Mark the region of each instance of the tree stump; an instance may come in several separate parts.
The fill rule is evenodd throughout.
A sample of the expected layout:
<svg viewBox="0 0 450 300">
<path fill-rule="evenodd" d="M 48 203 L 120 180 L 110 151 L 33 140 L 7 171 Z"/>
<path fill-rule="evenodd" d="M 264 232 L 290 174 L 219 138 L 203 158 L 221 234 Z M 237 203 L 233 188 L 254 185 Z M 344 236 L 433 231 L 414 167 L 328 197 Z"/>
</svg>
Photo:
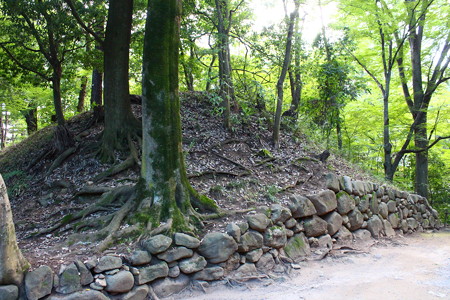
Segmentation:
<svg viewBox="0 0 450 300">
<path fill-rule="evenodd" d="M 6 285 L 11 284 L 20 285 L 23 279 L 24 273 L 29 267 L 29 263 L 23 256 L 17 244 L 14 224 L 9 200 L 5 184 L 0 173 L 0 285 Z"/>
</svg>

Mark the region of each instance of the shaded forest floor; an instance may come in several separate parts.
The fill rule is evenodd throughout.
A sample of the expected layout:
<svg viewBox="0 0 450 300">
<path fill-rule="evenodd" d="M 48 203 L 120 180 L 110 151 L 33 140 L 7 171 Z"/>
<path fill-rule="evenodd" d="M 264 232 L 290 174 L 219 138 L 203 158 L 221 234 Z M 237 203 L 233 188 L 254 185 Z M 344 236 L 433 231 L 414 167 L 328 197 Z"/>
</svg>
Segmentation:
<svg viewBox="0 0 450 300">
<path fill-rule="evenodd" d="M 255 116 L 245 117 L 229 131 L 223 128 L 220 116 L 213 113 L 212 104 L 203 93 L 182 94 L 183 145 L 186 157 L 186 164 L 191 184 L 200 192 L 215 200 L 221 208 L 237 210 L 250 209 L 275 203 L 285 204 L 291 195 L 297 193 L 305 195 L 324 189 L 326 174 L 330 172 L 362 180 L 369 178 L 362 171 L 333 154 L 323 163 L 317 157 L 323 150 L 303 134 L 284 131 L 281 136 L 279 149 L 274 149 L 271 144 L 271 134 L 264 120 Z M 95 182 L 95 177 L 112 166 L 101 163 L 96 157 L 96 149 L 103 129 L 101 124 L 85 129 L 91 118 L 91 112 L 86 112 L 68 121 L 69 130 L 76 136 L 77 148 L 58 168 L 47 174 L 55 158 L 46 158 L 52 136 L 52 128 L 46 128 L 19 144 L 0 152 L 0 169 L 8 188 L 20 247 L 34 268 L 45 263 L 57 271 L 60 265 L 78 259 L 82 260 L 101 255 L 95 251 L 95 244 L 72 239 L 75 230 L 72 223 L 53 232 L 37 237 L 29 237 L 41 229 L 49 227 L 58 220 L 83 209 L 100 198 L 102 192 L 115 187 L 136 184 L 139 176 L 139 167 L 135 166 L 115 175 Z M 238 215 L 203 222 L 203 234 L 212 231 L 221 231 L 231 221 L 243 219 L 245 215 Z M 121 253 L 134 249 L 133 240 L 126 240 L 120 245 L 105 251 Z M 133 104 L 133 111 L 140 118 L 140 104 Z M 109 211 L 103 211 L 90 216 L 94 221 Z M 127 159 L 125 155 L 117 153 L 117 162 Z M 110 206 L 108 210 L 119 209 Z M 92 193 L 94 186 L 98 192 Z"/>
</svg>

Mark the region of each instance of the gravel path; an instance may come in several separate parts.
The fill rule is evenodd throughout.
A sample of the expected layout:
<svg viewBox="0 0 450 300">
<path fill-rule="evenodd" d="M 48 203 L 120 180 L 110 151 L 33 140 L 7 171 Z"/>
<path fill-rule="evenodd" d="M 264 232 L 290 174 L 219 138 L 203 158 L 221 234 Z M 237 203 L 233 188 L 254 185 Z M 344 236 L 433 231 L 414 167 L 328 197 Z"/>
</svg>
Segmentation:
<svg viewBox="0 0 450 300">
<path fill-rule="evenodd" d="M 409 299 L 450 299 L 450 230 L 441 232 L 417 234 L 413 236 L 397 237 L 392 241 L 381 241 L 374 246 L 358 247 L 368 251 L 329 257 L 320 261 L 301 262 L 301 268 L 291 273 L 290 278 L 277 280 L 269 280 L 257 282 L 248 282 L 244 285 L 231 288 L 223 285 L 206 287 L 206 293 L 198 291 L 186 291 L 173 299 L 220 300 L 276 300 L 293 300 L 297 299 L 316 300 L 331 299 L 335 300 L 344 299 L 377 299 L 398 300 Z"/>
</svg>

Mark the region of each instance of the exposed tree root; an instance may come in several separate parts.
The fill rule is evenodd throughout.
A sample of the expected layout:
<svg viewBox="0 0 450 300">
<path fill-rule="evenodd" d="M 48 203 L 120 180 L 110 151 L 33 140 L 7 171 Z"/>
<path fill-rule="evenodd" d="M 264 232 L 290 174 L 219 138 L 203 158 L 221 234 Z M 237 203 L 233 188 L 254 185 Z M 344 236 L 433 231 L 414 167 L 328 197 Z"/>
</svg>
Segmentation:
<svg viewBox="0 0 450 300">
<path fill-rule="evenodd" d="M 99 182 L 103 180 L 108 177 L 115 175 L 133 167 L 136 163 L 134 158 L 130 155 L 127 159 L 117 165 L 116 165 L 101 173 L 94 177 L 93 180 L 95 182 Z"/>
<path fill-rule="evenodd" d="M 217 219 L 238 214 L 242 214 L 254 210 L 254 208 L 248 208 L 250 209 L 236 210 L 227 210 L 219 209 L 218 213 L 200 215 L 200 219 L 204 221 L 210 220 Z"/>
<path fill-rule="evenodd" d="M 252 173 L 252 170 L 251 170 L 239 163 L 218 153 L 217 151 L 212 151 L 213 154 L 233 164 L 239 167 L 248 172 Z"/>
<path fill-rule="evenodd" d="M 69 214 L 65 216 L 59 220 L 52 226 L 48 228 L 41 230 L 32 236 L 39 236 L 45 234 L 51 233 L 70 223 L 75 221 L 86 217 L 94 213 L 101 211 L 109 210 L 108 206 L 109 206 L 118 199 L 130 195 L 134 191 L 134 187 L 127 186 L 123 186 L 109 192 L 101 197 L 100 200 L 75 214 Z"/>
<path fill-rule="evenodd" d="M 193 178 L 197 178 L 210 175 L 215 176 L 224 176 L 241 177 L 249 175 L 251 175 L 251 173 L 247 171 L 240 173 L 235 173 L 224 171 L 218 171 L 215 170 L 211 171 L 207 171 L 195 174 L 188 175 L 189 180 L 190 179 Z"/>
<path fill-rule="evenodd" d="M 113 189 L 109 187 L 93 186 L 85 186 L 79 191 L 75 194 L 75 196 L 86 195 L 99 195 L 103 194 L 112 190 Z"/>
<path fill-rule="evenodd" d="M 47 171 L 45 176 L 47 176 L 49 175 L 57 168 L 71 155 L 76 152 L 77 148 L 76 146 L 72 147 L 71 147 L 66 150 L 56 158 L 50 167 Z"/>
<path fill-rule="evenodd" d="M 99 232 L 100 233 L 105 232 L 107 235 L 103 240 L 98 246 L 97 248 L 100 252 L 106 249 L 114 242 L 114 240 L 120 236 L 118 231 L 124 219 L 132 209 L 135 204 L 135 198 L 131 197 L 115 214 L 113 218 L 110 223 Z"/>
</svg>

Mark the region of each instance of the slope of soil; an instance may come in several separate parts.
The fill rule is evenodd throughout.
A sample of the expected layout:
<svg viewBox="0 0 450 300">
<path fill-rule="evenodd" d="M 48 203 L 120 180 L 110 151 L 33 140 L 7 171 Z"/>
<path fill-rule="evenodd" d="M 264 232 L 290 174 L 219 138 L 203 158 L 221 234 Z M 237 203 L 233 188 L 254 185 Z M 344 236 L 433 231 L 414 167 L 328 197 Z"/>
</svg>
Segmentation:
<svg viewBox="0 0 450 300">
<path fill-rule="evenodd" d="M 368 179 L 361 170 L 356 169 L 332 153 L 329 159 L 322 163 L 317 157 L 324 149 L 319 149 L 302 134 L 282 133 L 279 150 L 271 146 L 271 133 L 258 117 L 246 117 L 230 131 L 224 130 L 220 116 L 212 114 L 212 105 L 207 96 L 200 93 L 189 93 L 182 96 L 183 143 L 190 182 L 197 190 L 215 200 L 221 208 L 242 210 L 279 203 L 285 203 L 292 193 L 308 194 L 324 188 L 324 178 L 327 173 L 334 172 L 339 175 L 347 175 L 355 179 Z M 9 190 L 19 243 L 24 254 L 30 261 L 34 268 L 45 263 L 57 270 L 61 263 L 70 261 L 76 258 L 81 260 L 98 255 L 95 251 L 95 243 L 66 239 L 76 231 L 72 223 L 60 229 L 38 237 L 29 237 L 38 231 L 49 227 L 58 220 L 82 209 L 100 198 L 101 194 L 81 195 L 83 188 L 97 186 L 107 188 L 136 184 L 139 174 L 139 167 L 135 166 L 116 175 L 94 183 L 95 176 L 112 166 L 99 162 L 96 157 L 96 146 L 101 137 L 102 125 L 85 129 L 90 119 L 90 113 L 84 113 L 68 122 L 71 132 L 76 136 L 77 150 L 52 172 L 46 173 L 55 158 L 48 155 L 52 129 L 46 129 L 23 142 L 0 153 L 0 172 L 4 177 Z M 233 216 L 204 222 L 203 234 L 212 230 L 219 231 L 232 219 L 241 219 L 244 215 L 238 214 Z M 121 245 L 108 251 L 125 252 L 132 248 L 134 241 L 125 241 Z M 105 211 L 88 216 L 84 221 L 94 220 L 119 208 L 107 207 Z M 138 118 L 140 115 L 140 104 L 133 104 L 133 110 Z M 126 155 L 117 152 L 117 162 L 124 160 Z"/>
</svg>

